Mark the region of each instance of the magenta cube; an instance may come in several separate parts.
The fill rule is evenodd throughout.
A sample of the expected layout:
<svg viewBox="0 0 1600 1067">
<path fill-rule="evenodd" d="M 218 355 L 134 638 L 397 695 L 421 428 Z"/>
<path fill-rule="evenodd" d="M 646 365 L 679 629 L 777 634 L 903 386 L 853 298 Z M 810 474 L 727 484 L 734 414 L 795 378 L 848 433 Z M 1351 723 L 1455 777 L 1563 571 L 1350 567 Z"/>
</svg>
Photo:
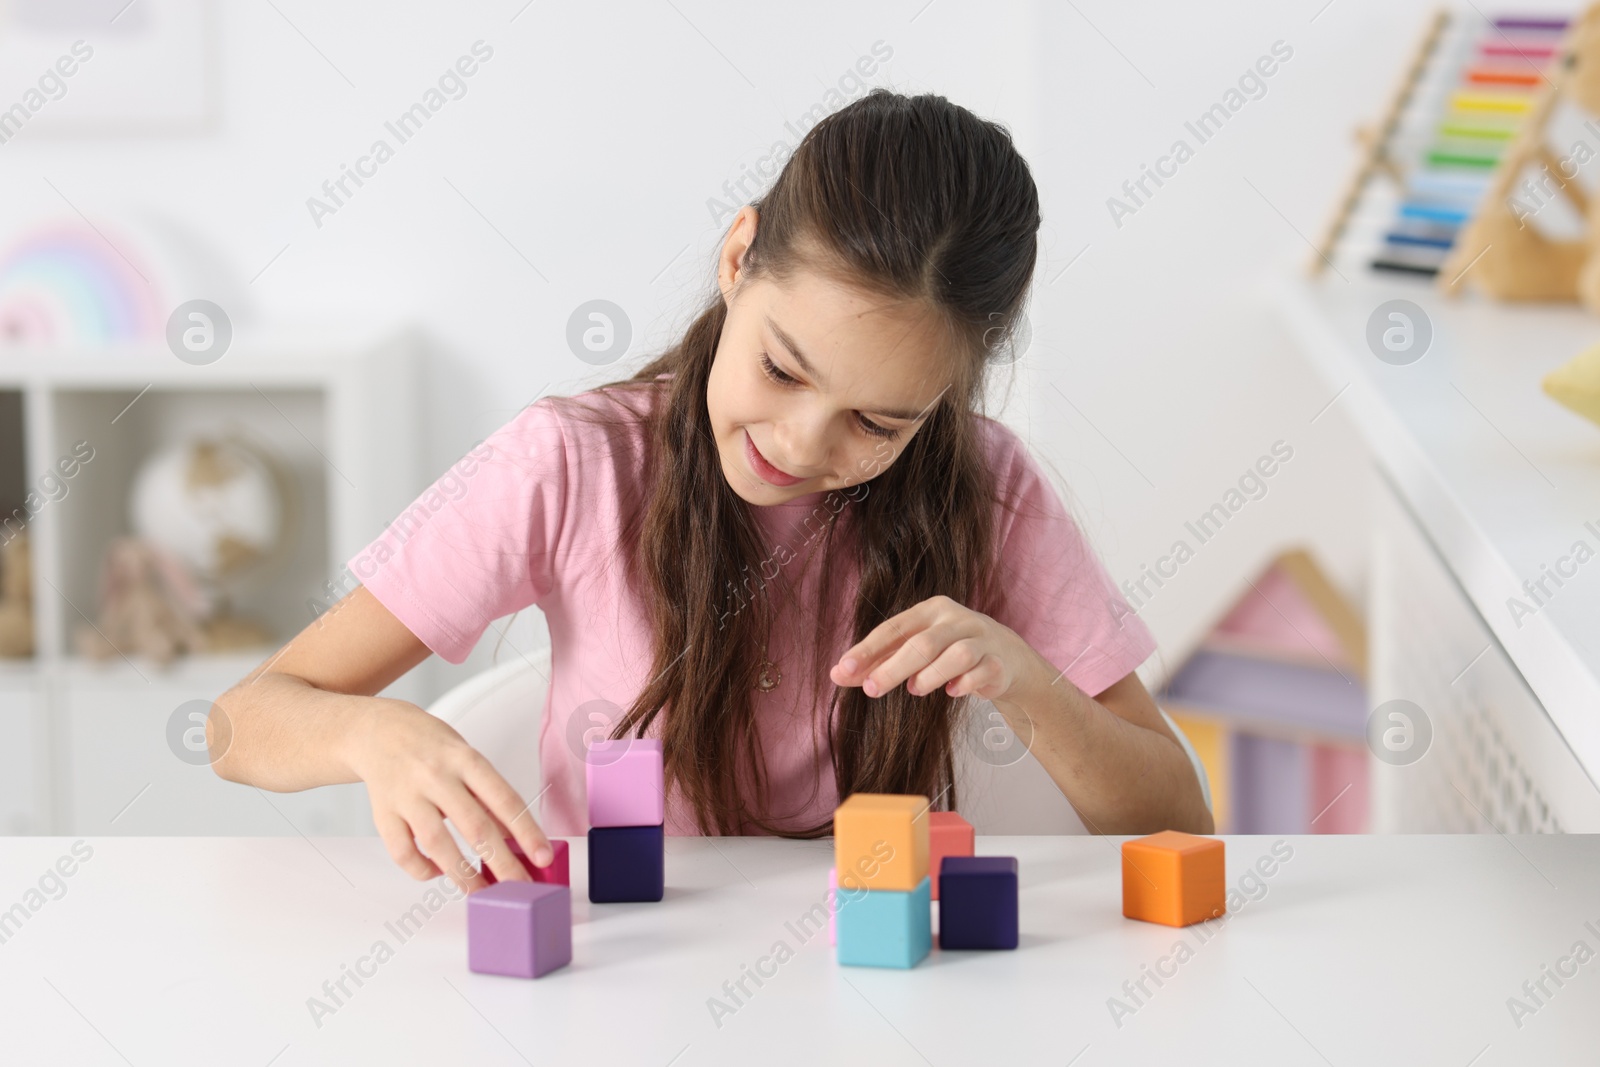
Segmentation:
<svg viewBox="0 0 1600 1067">
<path fill-rule="evenodd" d="M 507 839 L 506 844 L 512 853 L 529 873 L 534 882 L 570 886 L 569 842 L 553 838 L 550 842 L 554 857 L 549 865 L 542 868 L 535 866 L 515 839 Z M 480 861 L 480 874 L 491 884 L 496 884 L 498 880 L 486 863 Z"/>
<path fill-rule="evenodd" d="M 664 780 L 662 747 L 659 738 L 622 738 L 594 742 L 587 751 L 585 769 L 589 822 L 592 827 L 606 828 L 660 825 L 664 823 Z"/>
<path fill-rule="evenodd" d="M 566 886 L 525 882 L 505 882 L 492 885 L 468 895 L 468 965 L 472 972 L 530 978 L 536 978 L 571 962 L 572 953 L 572 918 L 570 889 Z"/>
</svg>

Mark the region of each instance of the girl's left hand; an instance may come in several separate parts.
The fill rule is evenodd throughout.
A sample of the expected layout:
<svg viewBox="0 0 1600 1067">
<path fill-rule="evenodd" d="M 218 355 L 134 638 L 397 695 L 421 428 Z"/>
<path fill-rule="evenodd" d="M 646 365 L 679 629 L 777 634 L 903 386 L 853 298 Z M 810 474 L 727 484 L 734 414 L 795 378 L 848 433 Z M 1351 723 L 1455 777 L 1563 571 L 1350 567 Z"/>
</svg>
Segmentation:
<svg viewBox="0 0 1600 1067">
<path fill-rule="evenodd" d="M 972 693 L 991 701 L 1003 701 L 1042 660 L 1014 630 L 943 595 L 929 598 L 885 621 L 843 654 L 829 674 L 836 685 L 861 687 L 870 698 L 880 696 L 904 681 L 911 695 L 924 695 L 943 685 L 952 698 Z"/>
</svg>

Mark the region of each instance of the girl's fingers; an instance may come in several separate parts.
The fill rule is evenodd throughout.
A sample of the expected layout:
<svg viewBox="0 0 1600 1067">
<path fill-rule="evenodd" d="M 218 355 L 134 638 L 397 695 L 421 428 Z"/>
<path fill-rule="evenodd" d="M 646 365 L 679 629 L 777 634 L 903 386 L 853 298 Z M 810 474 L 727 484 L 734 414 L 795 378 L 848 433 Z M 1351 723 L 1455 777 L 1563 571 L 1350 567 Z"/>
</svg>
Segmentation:
<svg viewBox="0 0 1600 1067">
<path fill-rule="evenodd" d="M 959 637 L 959 632 L 954 624 L 932 626 L 910 635 L 886 660 L 869 670 L 861 685 L 868 696 L 880 696 L 915 674 L 930 667 Z"/>
<path fill-rule="evenodd" d="M 382 812 L 374 812 L 374 822 L 392 860 L 415 880 L 424 880 L 438 876 L 443 873 L 436 864 L 417 850 L 411 829 L 401 817 L 392 811 L 386 810 Z"/>
<path fill-rule="evenodd" d="M 487 884 L 477 872 L 476 865 L 464 859 L 444 824 L 443 812 L 426 803 L 424 809 L 405 816 L 415 839 L 429 859 L 460 888 L 468 893 Z"/>
<path fill-rule="evenodd" d="M 983 660 L 983 653 L 971 639 L 962 639 L 950 644 L 936 660 L 927 667 L 911 675 L 907 680 L 907 690 L 915 696 L 930 693 L 952 680 L 974 669 Z"/>
<path fill-rule="evenodd" d="M 500 881 L 531 880 L 530 876 L 506 843 L 503 829 L 464 784 L 457 782 L 446 788 L 441 798 L 440 809 L 467 841 L 484 866 Z"/>
<path fill-rule="evenodd" d="M 886 620 L 843 654 L 833 673 L 837 685 L 858 685 L 878 662 L 899 649 L 910 636 L 926 627 L 931 618 L 931 606 L 938 598 L 920 603 Z"/>
<path fill-rule="evenodd" d="M 545 867 L 553 860 L 554 853 L 547 836 L 539 826 L 531 810 L 532 802 L 525 802 L 517 792 L 493 767 L 487 759 L 480 756 L 469 768 L 465 777 L 466 785 L 497 820 L 501 829 L 514 838 L 535 866 Z"/>
<path fill-rule="evenodd" d="M 998 692 L 998 687 L 1004 680 L 1003 667 L 999 659 L 991 654 L 986 654 L 975 667 L 949 682 L 946 686 L 947 695 L 957 697 L 973 693 L 991 700 Z"/>
</svg>

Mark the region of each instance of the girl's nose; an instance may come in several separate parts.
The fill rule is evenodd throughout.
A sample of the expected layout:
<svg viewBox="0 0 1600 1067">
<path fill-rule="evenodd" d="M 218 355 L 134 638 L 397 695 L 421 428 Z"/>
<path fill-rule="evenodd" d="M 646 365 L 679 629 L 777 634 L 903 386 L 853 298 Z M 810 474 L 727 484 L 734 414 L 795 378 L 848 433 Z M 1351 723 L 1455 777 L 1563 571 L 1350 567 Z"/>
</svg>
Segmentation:
<svg viewBox="0 0 1600 1067">
<path fill-rule="evenodd" d="M 828 453 L 828 445 L 825 428 L 809 424 L 801 426 L 779 426 L 775 431 L 775 440 L 781 452 L 779 456 L 768 456 L 769 460 L 787 472 L 803 476 L 813 476 L 823 467 Z"/>
</svg>

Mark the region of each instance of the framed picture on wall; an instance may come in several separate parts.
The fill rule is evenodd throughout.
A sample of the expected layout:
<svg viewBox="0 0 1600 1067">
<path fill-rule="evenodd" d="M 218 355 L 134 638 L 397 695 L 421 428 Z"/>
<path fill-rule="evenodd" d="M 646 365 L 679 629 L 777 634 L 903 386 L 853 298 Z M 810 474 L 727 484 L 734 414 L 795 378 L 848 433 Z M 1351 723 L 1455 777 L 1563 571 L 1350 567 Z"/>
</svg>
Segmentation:
<svg viewBox="0 0 1600 1067">
<path fill-rule="evenodd" d="M 189 135 L 215 132 L 219 119 L 220 62 L 217 17 L 213 0 L 3 0 L 0 4 L 0 147 L 39 138 Z"/>
</svg>

